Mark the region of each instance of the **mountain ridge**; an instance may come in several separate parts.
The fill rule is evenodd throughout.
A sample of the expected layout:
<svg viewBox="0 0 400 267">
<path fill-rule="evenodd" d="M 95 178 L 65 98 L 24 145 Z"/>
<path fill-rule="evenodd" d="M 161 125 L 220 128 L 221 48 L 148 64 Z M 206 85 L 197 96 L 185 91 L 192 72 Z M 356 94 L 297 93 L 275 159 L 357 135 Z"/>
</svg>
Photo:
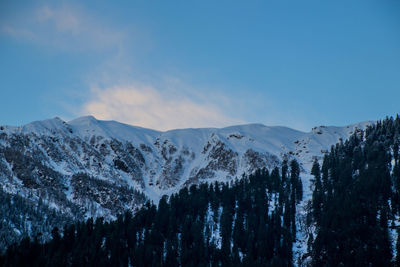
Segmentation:
<svg viewBox="0 0 400 267">
<path fill-rule="evenodd" d="M 57 117 L 41 121 L 37 121 L 21 126 L 4 126 L 0 133 L 34 135 L 41 136 L 78 137 L 87 142 L 95 143 L 94 137 L 104 140 L 116 140 L 124 142 L 129 142 L 144 153 L 155 150 L 161 150 L 162 157 L 167 161 L 167 152 L 174 154 L 176 150 L 184 150 L 185 154 L 189 153 L 188 149 L 195 153 L 200 154 L 205 151 L 207 145 L 212 147 L 212 143 L 223 145 L 228 151 L 234 151 L 243 154 L 251 150 L 258 153 L 267 153 L 282 158 L 286 154 L 300 157 L 300 162 L 303 166 L 309 164 L 314 156 L 320 156 L 320 152 L 327 149 L 341 139 L 345 139 L 357 129 L 363 129 L 373 122 L 367 121 L 342 127 L 332 126 L 323 126 L 315 127 L 309 132 L 304 132 L 283 126 L 268 126 L 258 123 L 238 125 L 219 128 L 192 128 L 168 130 L 164 132 L 130 125 L 114 121 L 106 121 L 98 120 L 92 116 L 85 116 L 66 122 Z M 170 150 L 166 151 L 167 142 Z"/>
<path fill-rule="evenodd" d="M 6 241 L 18 240 L 18 237 L 35 234 L 37 228 L 46 235 L 41 216 L 34 215 L 39 206 L 55 211 L 56 217 L 50 224 L 47 230 L 47 237 L 53 226 L 61 227 L 64 223 L 91 217 L 103 217 L 107 220 L 115 219 L 117 215 L 126 210 L 134 210 L 141 207 L 148 199 L 157 204 L 161 196 L 173 194 L 184 187 L 205 182 L 230 182 L 241 178 L 243 174 L 250 174 L 261 168 L 271 169 L 281 164 L 283 160 L 297 159 L 300 165 L 306 199 L 310 196 L 310 177 L 308 173 L 315 158 L 320 158 L 335 144 L 341 139 L 345 140 L 355 131 L 363 129 L 372 122 L 364 122 L 343 127 L 315 127 L 308 133 L 281 126 L 267 126 L 260 124 L 250 124 L 217 128 L 177 129 L 163 132 L 129 125 L 113 121 L 100 121 L 89 115 L 66 122 L 57 117 L 49 120 L 37 121 L 21 126 L 0 126 L 0 193 L 7 199 L 18 197 L 21 208 L 21 214 L 12 219 L 6 216 L 3 229 L 15 229 L 13 239 L 9 231 L 3 235 Z"/>
</svg>

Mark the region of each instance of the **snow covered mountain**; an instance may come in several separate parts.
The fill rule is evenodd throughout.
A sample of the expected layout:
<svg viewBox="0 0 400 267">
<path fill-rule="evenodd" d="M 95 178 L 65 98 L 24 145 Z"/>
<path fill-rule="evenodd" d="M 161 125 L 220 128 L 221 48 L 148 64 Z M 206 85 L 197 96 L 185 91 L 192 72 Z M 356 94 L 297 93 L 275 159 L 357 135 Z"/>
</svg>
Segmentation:
<svg viewBox="0 0 400 267">
<path fill-rule="evenodd" d="M 162 195 L 177 192 L 180 188 L 194 184 L 216 181 L 230 181 L 251 173 L 259 168 L 279 166 L 284 159 L 297 159 L 303 171 L 302 177 L 306 200 L 310 197 L 309 182 L 309 171 L 314 158 L 321 158 L 333 144 L 346 139 L 353 133 L 363 129 L 372 122 L 364 122 L 343 127 L 316 127 L 307 133 L 284 127 L 270 127 L 260 124 L 241 125 L 223 128 L 183 129 L 162 132 L 128 125 L 113 121 L 101 121 L 89 116 L 66 122 L 58 118 L 42 121 L 38 121 L 22 126 L 0 126 L 0 250 L 25 236 L 33 236 L 40 233 L 43 240 L 47 240 L 54 226 L 61 227 L 76 220 L 101 217 L 110 220 L 126 210 L 134 210 L 150 200 L 157 203 Z M 303 247 L 304 243 L 296 246 Z"/>
<path fill-rule="evenodd" d="M 162 195 L 175 192 L 184 186 L 216 180 L 223 181 L 230 181 L 263 167 L 271 168 L 279 164 L 285 158 L 296 158 L 305 171 L 309 170 L 314 157 L 321 157 L 333 144 L 346 139 L 354 132 L 364 128 L 371 122 L 365 122 L 343 127 L 316 127 L 307 133 L 284 127 L 270 127 L 260 124 L 241 125 L 224 128 L 184 129 L 161 132 L 128 125 L 113 121 L 101 121 L 88 116 L 65 122 L 58 118 L 42 121 L 37 121 L 20 127 L 0 126 L 0 179 L 3 191 L 12 194 L 16 194 L 34 201 L 41 201 L 61 212 L 75 217 L 77 213 L 84 217 L 103 216 L 108 219 L 113 219 L 121 211 L 142 205 L 148 199 L 157 202 Z M 306 186 L 309 181 L 303 181 Z"/>
</svg>

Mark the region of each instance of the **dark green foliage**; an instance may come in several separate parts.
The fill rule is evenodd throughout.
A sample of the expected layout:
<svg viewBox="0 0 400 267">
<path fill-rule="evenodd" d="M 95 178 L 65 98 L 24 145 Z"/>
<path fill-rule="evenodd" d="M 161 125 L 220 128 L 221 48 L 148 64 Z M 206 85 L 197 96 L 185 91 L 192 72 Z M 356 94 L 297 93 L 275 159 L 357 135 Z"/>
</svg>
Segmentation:
<svg viewBox="0 0 400 267">
<path fill-rule="evenodd" d="M 0 259 L 0 266 L 159 266 L 292 266 L 292 246 L 296 236 L 295 216 L 296 204 L 302 199 L 302 191 L 299 174 L 299 165 L 293 160 L 288 168 L 285 163 L 284 172 L 286 177 L 282 179 L 278 169 L 274 169 L 271 174 L 266 170 L 261 170 L 247 178 L 240 179 L 229 185 L 216 182 L 210 185 L 204 184 L 183 189 L 177 194 L 162 197 L 158 206 L 148 203 L 133 215 L 129 212 L 119 216 L 117 220 L 109 223 L 105 222 L 101 219 L 94 221 L 90 219 L 83 223 L 67 226 L 61 231 L 57 228 L 52 229 L 52 241 L 42 244 L 36 240 L 24 239 L 18 244 L 10 246 L 7 251 Z"/>
<path fill-rule="evenodd" d="M 55 227 L 61 227 L 66 224 L 70 224 L 74 222 L 74 217 L 67 215 L 48 207 L 40 198 L 39 201 L 35 201 L 16 195 L 4 192 L 2 188 L 0 188 L 0 249 L 6 248 L 13 243 L 18 242 L 22 239 L 28 237 L 36 238 L 41 241 L 45 241 L 51 239 L 51 230 Z M 78 211 L 76 215 L 81 215 Z"/>
<path fill-rule="evenodd" d="M 10 246 L 0 259 L 0 266 L 293 266 L 293 245 L 297 237 L 296 209 L 303 198 L 303 191 L 299 164 L 295 161 L 284 161 L 281 167 L 271 170 L 259 170 L 254 174 L 229 184 L 215 183 L 183 188 L 179 193 L 161 198 L 158 206 L 147 203 L 133 215 L 128 212 L 112 222 L 105 222 L 101 219 L 83 222 L 61 228 L 51 230 L 52 240 L 42 244 L 43 237 L 25 238 L 18 243 Z M 348 141 L 337 144 L 325 156 L 321 166 L 316 159 L 311 170 L 313 187 L 312 198 L 305 208 L 309 211 L 306 218 L 310 230 L 307 234 L 307 250 L 304 256 L 312 266 L 400 266 L 400 159 L 399 155 L 400 129 L 400 117 L 382 120 L 363 131 L 357 130 Z M 82 184 L 79 174 L 72 179 L 82 194 L 88 194 L 91 186 L 107 188 L 103 183 L 88 179 L 86 184 Z M 12 209 L 11 200 L 0 195 L 1 204 L 7 209 Z M 122 187 L 117 195 L 125 195 Z M 9 152 L 8 160 L 15 160 Z M 19 203 L 16 197 L 12 203 Z M 117 202 L 108 204 L 115 206 Z"/>
<path fill-rule="evenodd" d="M 367 128 L 365 132 L 357 130 L 346 143 L 340 143 L 332 147 L 330 153 L 324 157 L 322 169 L 316 161 L 312 169 L 314 189 L 311 204 L 311 219 L 309 223 L 315 226 L 315 237 L 310 239 L 309 248 L 313 266 L 398 266 L 399 258 L 394 259 L 392 250 L 393 239 L 398 235 L 390 228 L 395 228 L 398 223 L 400 200 L 399 194 L 400 190 L 399 151 L 399 140 L 400 120 L 398 116 L 396 119 L 388 118 Z M 396 251 L 399 256 L 400 244 L 397 240 Z"/>
<path fill-rule="evenodd" d="M 311 173 L 314 177 L 312 181 L 314 185 L 314 188 L 312 198 L 312 214 L 315 220 L 317 226 L 319 226 L 321 221 L 322 206 L 324 198 L 324 195 L 322 187 L 321 177 L 320 166 L 317 160 L 315 160 L 312 168 Z"/>
</svg>

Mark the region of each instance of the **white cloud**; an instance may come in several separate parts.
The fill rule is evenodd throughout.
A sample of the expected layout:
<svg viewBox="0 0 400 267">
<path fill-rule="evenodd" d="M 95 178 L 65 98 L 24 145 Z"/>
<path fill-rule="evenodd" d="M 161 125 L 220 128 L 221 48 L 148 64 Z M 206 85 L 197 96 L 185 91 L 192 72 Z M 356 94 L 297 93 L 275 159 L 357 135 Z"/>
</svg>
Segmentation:
<svg viewBox="0 0 400 267">
<path fill-rule="evenodd" d="M 65 5 L 55 7 L 43 6 L 33 10 L 23 17 L 19 17 L 13 20 L 7 21 L 0 25 L 0 31 L 5 34 L 40 44 L 54 47 L 58 49 L 89 50 L 120 49 L 124 43 L 125 33 L 107 27 L 103 21 L 92 16 L 77 6 Z"/>
<path fill-rule="evenodd" d="M 83 83 L 96 84 L 92 86 L 81 85 L 81 88 L 88 88 L 89 100 L 79 107 L 75 115 L 91 114 L 100 119 L 111 119 L 139 126 L 162 130 L 177 128 L 198 127 L 219 127 L 243 122 L 227 115 L 226 108 L 221 108 L 221 105 L 226 107 L 227 100 L 221 96 L 215 96 L 211 99 L 194 89 L 190 89 L 179 80 L 169 77 L 165 81 L 165 74 L 145 73 L 146 83 L 152 86 L 138 85 L 137 81 L 142 80 L 136 69 L 140 68 L 134 60 L 135 56 L 146 50 L 152 42 L 142 35 L 142 31 L 131 25 L 127 28 L 108 25 L 106 20 L 78 6 L 64 3 L 60 5 L 45 5 L 28 11 L 24 14 L 0 23 L 0 33 L 38 45 L 64 51 L 83 51 L 87 52 L 98 51 L 102 52 L 90 73 L 83 73 Z M 66 109 L 71 110 L 74 101 L 65 101 Z M 78 93 L 87 94 L 86 89 Z"/>
<path fill-rule="evenodd" d="M 72 86 L 67 84 L 65 91 L 78 96 L 63 99 L 61 104 L 68 113 L 75 116 L 91 114 L 101 119 L 112 119 L 131 124 L 162 130 L 175 128 L 198 127 L 221 127 L 245 122 L 241 118 L 251 118 L 252 122 L 263 122 L 267 124 L 286 124 L 301 128 L 306 128 L 297 120 L 299 112 L 289 108 L 282 110 L 282 106 L 273 105 L 274 101 L 261 95 L 249 95 L 246 90 L 231 90 L 227 88 L 209 88 L 205 91 L 197 89 L 182 83 L 180 79 L 171 78 L 169 69 L 145 71 L 141 70 L 141 62 L 148 51 L 152 49 L 152 40 L 146 35 L 147 31 L 143 28 L 139 29 L 132 25 L 127 28 L 117 24 L 107 24 L 107 20 L 94 12 L 76 5 L 64 3 L 60 5 L 47 5 L 32 9 L 23 14 L 16 14 L 0 21 L 0 33 L 17 39 L 57 50 L 72 52 L 100 52 L 89 72 L 82 72 L 82 80 L 78 92 L 73 91 Z M 82 107 L 80 103 L 89 93 L 89 99 Z M 173 73 L 174 76 L 185 77 L 186 73 Z M 138 80 L 152 86 L 137 85 Z M 93 83 L 97 86 L 87 86 Z"/>
<path fill-rule="evenodd" d="M 2 32 L 8 35 L 18 38 L 22 38 L 32 40 L 32 41 L 36 39 L 36 37 L 34 33 L 29 30 L 21 28 L 20 29 L 7 25 L 2 25 L 1 28 L 1 32 Z"/>
<path fill-rule="evenodd" d="M 83 105 L 82 114 L 91 114 L 99 119 L 110 120 L 112 119 L 130 124 L 153 129 L 164 130 L 179 128 L 202 127 L 219 127 L 242 123 L 240 120 L 231 118 L 223 112 L 221 108 L 214 104 L 209 102 L 199 102 L 183 94 L 167 92 L 162 92 L 150 86 L 136 85 L 130 85 L 126 86 L 117 86 L 104 89 L 92 89 L 92 96 L 90 100 Z"/>
</svg>

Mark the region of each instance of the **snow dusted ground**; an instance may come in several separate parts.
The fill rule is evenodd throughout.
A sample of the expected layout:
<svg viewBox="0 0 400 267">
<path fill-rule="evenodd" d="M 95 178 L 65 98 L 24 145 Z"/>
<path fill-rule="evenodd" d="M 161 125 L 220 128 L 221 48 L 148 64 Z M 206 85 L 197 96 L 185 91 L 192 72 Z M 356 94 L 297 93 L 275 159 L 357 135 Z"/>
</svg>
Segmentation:
<svg viewBox="0 0 400 267">
<path fill-rule="evenodd" d="M 274 155 L 281 161 L 285 155 L 298 160 L 305 170 L 310 170 L 315 157 L 320 158 L 329 150 L 330 146 L 335 144 L 341 140 L 345 140 L 358 129 L 365 129 L 367 125 L 373 123 L 368 121 L 342 127 L 326 126 L 314 127 L 311 132 L 302 132 L 287 127 L 275 126 L 270 127 L 260 124 L 253 124 L 234 126 L 223 128 L 180 129 L 163 132 L 132 126 L 114 121 L 100 121 L 91 116 L 87 116 L 58 125 L 52 121 L 57 119 L 29 124 L 23 127 L 24 131 L 30 129 L 37 133 L 45 133 L 43 126 L 50 130 L 62 126 L 69 125 L 75 135 L 87 140 L 94 136 L 100 136 L 111 139 L 130 142 L 137 147 L 144 144 L 153 149 L 158 151 L 158 144 L 169 144 L 179 151 L 189 150 L 197 155 L 210 143 L 221 141 L 241 158 L 249 149 L 264 155 Z M 207 157 L 199 157 L 190 163 L 189 170 L 204 164 Z M 247 173 L 248 166 L 242 165 L 238 168 L 237 174 Z M 43 124 L 41 127 L 31 127 L 36 124 Z"/>
<path fill-rule="evenodd" d="M 321 159 L 331 146 L 347 138 L 356 131 L 363 129 L 373 122 L 364 122 L 342 127 L 326 126 L 315 127 L 308 133 L 281 126 L 267 126 L 260 124 L 250 124 L 219 128 L 181 129 L 162 132 L 129 125 L 113 121 L 100 121 L 89 115 L 67 122 L 57 118 L 35 122 L 22 126 L 0 126 L 0 181 L 5 192 L 17 194 L 34 199 L 44 198 L 45 203 L 61 211 L 69 211 L 75 206 L 80 207 L 85 216 L 103 216 L 111 220 L 122 209 L 134 209 L 142 204 L 134 190 L 157 203 L 162 195 L 169 195 L 188 185 L 214 181 L 226 182 L 254 172 L 258 168 L 279 166 L 284 159 L 297 159 L 302 169 L 301 175 L 304 188 L 304 199 L 297 212 L 304 213 L 303 207 L 311 197 L 309 172 L 315 158 Z M 306 243 L 305 233 L 299 232 L 298 241 L 295 245 L 295 257 L 305 251 Z M 129 198 L 120 197 L 123 192 L 133 197 Z M 31 173 L 27 176 L 24 169 L 29 169 Z M 86 176 L 75 177 L 83 172 Z"/>
<path fill-rule="evenodd" d="M 308 173 L 315 158 L 320 159 L 329 149 L 331 145 L 347 138 L 358 129 L 363 129 L 372 122 L 364 122 L 343 127 L 329 127 L 321 126 L 313 128 L 311 132 L 303 132 L 286 127 L 276 126 L 271 127 L 260 124 L 253 124 L 234 126 L 223 128 L 182 129 L 163 132 L 133 126 L 113 121 L 100 121 L 90 115 L 66 122 L 58 118 L 42 121 L 38 121 L 19 127 L 8 126 L 2 127 L 0 142 L 4 147 L 10 146 L 10 137 L 17 135 L 28 136 L 30 142 L 26 149 L 38 147 L 43 152 L 46 165 L 62 175 L 65 179 L 78 172 L 87 173 L 97 178 L 114 182 L 120 180 L 143 193 L 155 202 L 163 195 L 175 192 L 182 187 L 190 184 L 216 180 L 227 181 L 255 171 L 256 168 L 267 167 L 271 168 L 280 164 L 283 159 L 297 159 L 302 167 L 303 182 L 306 200 L 310 197 Z M 117 169 L 114 163 L 116 159 L 130 167 L 130 160 L 140 161 L 134 169 Z M 42 137 L 51 138 L 53 146 L 43 145 Z M 66 191 L 68 198 L 73 197 L 73 191 L 69 187 Z M 4 159 L 0 159 L 4 164 L 12 169 L 12 164 Z M 57 153 L 64 157 L 58 158 L 50 152 Z"/>
</svg>

